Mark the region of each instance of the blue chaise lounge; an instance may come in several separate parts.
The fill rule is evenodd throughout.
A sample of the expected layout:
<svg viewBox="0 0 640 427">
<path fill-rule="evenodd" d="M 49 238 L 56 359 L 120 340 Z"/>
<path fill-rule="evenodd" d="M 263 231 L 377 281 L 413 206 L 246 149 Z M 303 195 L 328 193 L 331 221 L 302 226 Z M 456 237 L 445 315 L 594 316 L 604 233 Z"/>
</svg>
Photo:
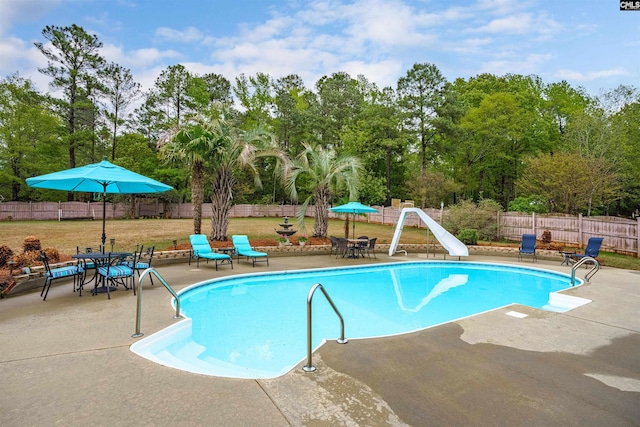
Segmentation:
<svg viewBox="0 0 640 427">
<path fill-rule="evenodd" d="M 243 256 L 251 259 L 254 267 L 256 262 L 265 261 L 269 266 L 268 254 L 264 252 L 255 251 L 251 246 L 247 236 L 245 235 L 233 235 L 232 238 L 233 245 L 239 261 L 241 256 Z"/>
<path fill-rule="evenodd" d="M 202 234 L 194 234 L 190 236 L 190 241 L 192 248 L 192 255 L 196 258 L 198 268 L 199 266 L 199 258 L 206 259 L 207 261 L 211 260 L 215 261 L 216 272 L 218 269 L 218 263 L 222 264 L 226 262 L 231 265 L 232 270 L 233 266 L 232 258 L 227 254 L 218 253 L 213 251 L 206 236 Z M 191 261 L 191 256 L 189 259 L 189 266 Z"/>
</svg>

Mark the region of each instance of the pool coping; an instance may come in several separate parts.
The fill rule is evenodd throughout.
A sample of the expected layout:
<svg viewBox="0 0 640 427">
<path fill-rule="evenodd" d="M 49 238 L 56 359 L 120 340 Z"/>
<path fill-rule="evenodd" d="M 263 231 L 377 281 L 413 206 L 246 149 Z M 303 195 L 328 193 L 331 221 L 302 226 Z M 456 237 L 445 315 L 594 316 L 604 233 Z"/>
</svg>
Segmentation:
<svg viewBox="0 0 640 427">
<path fill-rule="evenodd" d="M 135 300 L 131 292 L 115 291 L 110 299 L 72 294 L 70 284 L 53 287 L 45 303 L 36 292 L 25 292 L 0 301 L 0 332 L 3 342 L 0 352 L 0 371 L 7 400 L 0 411 L 1 425 L 129 425 L 137 420 L 144 424 L 267 425 L 419 425 L 427 420 L 436 425 L 470 424 L 607 425 L 634 425 L 640 417 L 640 367 L 636 350 L 640 344 L 640 289 L 638 272 L 605 267 L 586 284 L 565 293 L 594 301 L 567 313 L 551 313 L 522 306 L 511 306 L 422 331 L 396 337 L 353 341 L 343 347 L 329 341 L 313 355 L 318 371 L 309 374 L 297 369 L 280 378 L 269 380 L 236 380 L 195 375 L 160 366 L 132 354 L 129 347 L 134 326 Z M 144 285 L 142 329 L 148 335 L 174 322 L 168 294 L 160 286 Z M 200 279 L 233 273 L 179 263 L 158 267 L 165 278 L 180 289 Z M 246 265 L 235 267 L 234 272 L 270 271 L 290 263 L 285 259 L 274 259 L 271 267 Z M 323 256 L 308 258 L 306 264 L 350 265 L 355 262 Z M 539 260 L 536 266 L 563 272 L 571 271 L 556 258 L 552 261 Z M 529 262 L 518 263 L 513 257 L 471 257 L 475 261 L 489 260 L 529 266 Z M 521 319 L 506 315 L 509 310 L 528 315 Z M 407 258 L 424 259 L 424 254 L 409 254 Z"/>
</svg>

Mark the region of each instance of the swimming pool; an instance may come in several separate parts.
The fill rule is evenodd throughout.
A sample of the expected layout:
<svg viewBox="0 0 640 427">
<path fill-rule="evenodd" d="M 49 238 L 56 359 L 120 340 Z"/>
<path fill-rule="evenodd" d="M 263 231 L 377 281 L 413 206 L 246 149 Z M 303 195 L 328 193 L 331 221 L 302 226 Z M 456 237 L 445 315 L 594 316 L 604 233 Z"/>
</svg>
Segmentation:
<svg viewBox="0 0 640 427">
<path fill-rule="evenodd" d="M 307 344 L 306 303 L 309 290 L 317 283 L 321 283 L 344 318 L 346 339 L 387 336 L 415 331 L 516 303 L 553 311 L 564 311 L 573 304 L 557 303 L 564 297 L 556 292 L 571 287 L 569 275 L 538 269 L 497 264 L 436 261 L 419 261 L 348 267 L 238 275 L 196 284 L 180 291 L 181 311 L 188 318 L 133 344 L 130 349 L 141 356 L 163 365 L 201 374 L 240 378 L 272 378 L 282 375 L 305 359 Z M 317 348 L 326 339 L 337 339 L 340 334 L 339 320 L 322 294 L 316 293 L 313 302 L 313 347 Z"/>
</svg>

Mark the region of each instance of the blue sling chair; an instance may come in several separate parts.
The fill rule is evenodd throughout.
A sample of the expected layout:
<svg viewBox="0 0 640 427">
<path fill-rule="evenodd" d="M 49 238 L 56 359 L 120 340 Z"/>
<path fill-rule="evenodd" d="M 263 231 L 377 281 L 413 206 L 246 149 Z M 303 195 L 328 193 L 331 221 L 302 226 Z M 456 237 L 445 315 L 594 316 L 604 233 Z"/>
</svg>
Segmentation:
<svg viewBox="0 0 640 427">
<path fill-rule="evenodd" d="M 588 241 L 587 246 L 583 254 L 572 254 L 570 257 L 574 263 L 586 257 L 596 258 L 599 254 L 600 249 L 603 241 L 603 237 L 591 237 Z"/>
<path fill-rule="evenodd" d="M 202 234 L 194 234 L 190 236 L 190 241 L 192 248 L 192 255 L 197 259 L 197 265 L 199 268 L 199 258 L 206 259 L 207 263 L 211 260 L 215 261 L 216 272 L 218 269 L 218 263 L 222 264 L 226 262 L 231 265 L 232 270 L 233 266 L 232 258 L 227 254 L 223 254 L 213 251 L 206 236 Z M 189 259 L 189 266 L 191 261 L 191 256 Z"/>
<path fill-rule="evenodd" d="M 519 250 L 518 257 L 521 262 L 523 255 L 532 255 L 532 262 L 536 261 L 536 234 L 522 234 L 522 241 Z"/>
<path fill-rule="evenodd" d="M 255 251 L 251 246 L 247 236 L 245 235 L 233 235 L 232 240 L 236 254 L 239 262 L 240 256 L 248 257 L 246 259 L 251 259 L 254 267 L 256 262 L 265 261 L 269 266 L 268 254 L 265 252 Z"/>
</svg>

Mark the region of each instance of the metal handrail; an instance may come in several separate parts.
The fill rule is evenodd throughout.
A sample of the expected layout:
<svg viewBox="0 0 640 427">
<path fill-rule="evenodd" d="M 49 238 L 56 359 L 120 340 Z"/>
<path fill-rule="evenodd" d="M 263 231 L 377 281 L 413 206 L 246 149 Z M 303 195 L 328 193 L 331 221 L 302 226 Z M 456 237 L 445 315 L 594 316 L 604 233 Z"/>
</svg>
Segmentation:
<svg viewBox="0 0 640 427">
<path fill-rule="evenodd" d="M 341 326 L 341 333 L 340 338 L 336 341 L 340 344 L 345 344 L 349 341 L 344 336 L 344 321 L 342 316 L 329 296 L 323 286 L 319 282 L 310 289 L 307 300 L 307 363 L 302 369 L 306 372 L 312 372 L 316 370 L 316 367 L 312 365 L 312 301 L 315 291 L 319 288 L 323 293 L 340 320 Z"/>
<path fill-rule="evenodd" d="M 578 267 L 579 267 L 587 262 L 592 262 L 594 265 L 591 270 L 589 270 L 585 276 L 585 282 L 589 283 L 590 278 L 598 272 L 600 268 L 600 264 L 595 258 L 589 257 L 583 257 L 580 261 L 576 262 L 572 267 L 571 278 L 571 286 L 575 286 L 575 273 Z"/>
<path fill-rule="evenodd" d="M 145 270 L 140 276 L 138 282 L 137 300 L 136 319 L 136 326 L 135 333 L 131 336 L 135 338 L 143 336 L 144 334 L 140 332 L 141 315 L 142 307 L 142 285 L 144 278 L 152 273 L 156 276 L 168 291 L 172 294 L 176 301 L 176 313 L 174 319 L 184 318 L 180 313 L 180 301 L 178 296 L 174 290 L 154 268 L 150 267 Z"/>
</svg>

